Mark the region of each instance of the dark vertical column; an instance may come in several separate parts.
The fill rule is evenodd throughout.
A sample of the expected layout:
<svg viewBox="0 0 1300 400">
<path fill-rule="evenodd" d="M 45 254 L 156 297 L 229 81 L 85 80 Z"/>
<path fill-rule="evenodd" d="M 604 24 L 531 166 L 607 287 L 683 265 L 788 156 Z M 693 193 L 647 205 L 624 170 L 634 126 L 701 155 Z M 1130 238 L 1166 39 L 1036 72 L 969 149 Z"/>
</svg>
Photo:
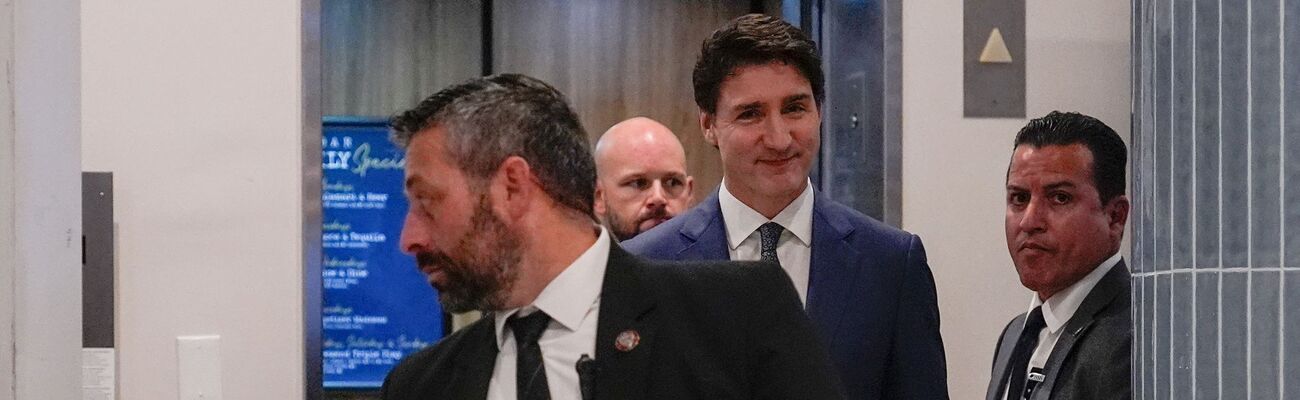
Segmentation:
<svg viewBox="0 0 1300 400">
<path fill-rule="evenodd" d="M 1157 369 L 1156 364 L 1157 355 L 1156 342 L 1158 331 L 1156 327 L 1158 320 L 1156 311 L 1155 280 L 1154 276 L 1147 275 L 1142 277 L 1143 302 L 1140 306 L 1142 310 L 1144 325 L 1144 329 L 1148 334 L 1142 338 L 1146 350 L 1142 356 L 1143 373 L 1141 386 L 1142 398 L 1147 399 L 1155 398 L 1156 386 L 1155 387 Z"/>
<path fill-rule="evenodd" d="M 1152 112 L 1154 75 L 1153 71 L 1154 37 L 1154 1 L 1134 1 L 1134 54 L 1132 58 L 1137 65 L 1134 72 L 1134 104 L 1133 133 L 1130 143 L 1133 208 L 1130 218 L 1135 224 L 1132 228 L 1132 263 L 1134 299 L 1133 312 L 1136 317 L 1133 360 L 1134 392 L 1135 398 L 1150 398 L 1154 390 L 1154 326 L 1152 293 L 1153 289 L 1153 278 L 1147 274 L 1151 269 L 1151 252 L 1153 234 L 1149 199 L 1152 165 L 1148 149 L 1152 146 L 1150 133 L 1153 128 Z"/>
<path fill-rule="evenodd" d="M 1249 139 L 1250 191 L 1250 264 L 1252 268 L 1278 268 L 1280 264 L 1281 229 L 1280 208 L 1280 123 L 1281 107 L 1280 88 L 1281 70 L 1279 0 L 1250 0 L 1249 5 L 1249 109 L 1250 133 Z M 1278 399 L 1279 361 L 1279 290 L 1280 274 L 1273 272 L 1252 272 L 1251 288 L 1250 387 L 1251 398 Z"/>
<path fill-rule="evenodd" d="M 1258 268 L 1276 268 L 1280 266 L 1280 143 L 1280 62 L 1280 0 L 1250 0 L 1249 70 L 1250 182 L 1250 244 L 1251 266 Z"/>
<path fill-rule="evenodd" d="M 1169 379 L 1171 390 L 1169 398 L 1176 399 L 1191 399 L 1193 391 L 1192 372 L 1194 357 L 1193 336 L 1194 330 L 1193 323 L 1193 274 L 1187 273 L 1172 274 L 1172 282 L 1170 302 L 1171 312 L 1170 348 L 1171 368 L 1169 372 Z"/>
<path fill-rule="evenodd" d="M 1300 395 L 1300 1 L 1286 1 L 1283 5 L 1283 56 L 1282 60 L 1283 78 L 1283 114 L 1285 118 L 1283 126 L 1284 182 L 1283 220 L 1284 256 L 1282 263 L 1288 270 L 1283 273 L 1283 289 L 1281 295 L 1284 306 L 1281 375 L 1283 379 L 1283 398 L 1294 398 Z"/>
<path fill-rule="evenodd" d="M 1154 304 L 1154 342 L 1155 346 L 1153 354 L 1155 371 L 1152 399 L 1170 400 L 1171 396 L 1171 336 L 1171 274 L 1155 275 L 1154 294 L 1150 299 Z"/>
<path fill-rule="evenodd" d="M 1249 141 L 1247 60 L 1249 51 L 1247 40 L 1247 7 L 1236 4 L 1222 7 L 1221 43 L 1221 94 L 1222 98 L 1221 127 L 1222 150 L 1221 169 L 1223 207 L 1222 212 L 1222 259 L 1224 268 L 1240 268 L 1248 266 L 1248 229 L 1250 221 L 1248 194 L 1250 190 L 1248 145 Z"/>
<path fill-rule="evenodd" d="M 874 2 L 832 2 L 825 4 L 821 17 L 822 34 L 820 43 L 826 80 L 825 100 L 822 108 L 821 189 L 829 197 L 874 218 L 883 219 L 884 204 L 883 163 L 885 154 L 883 144 L 883 59 L 883 4 Z"/>
<path fill-rule="evenodd" d="M 1248 328 L 1250 335 L 1249 383 L 1251 399 L 1280 399 L 1279 388 L 1280 370 L 1279 338 L 1280 330 L 1279 300 L 1280 292 L 1280 273 L 1271 271 L 1252 272 L 1250 302 L 1251 322 Z M 1278 240 L 1275 234 L 1271 239 Z"/>
<path fill-rule="evenodd" d="M 1155 107 L 1153 139 L 1151 150 L 1155 164 L 1152 169 L 1152 177 L 1154 186 L 1153 213 L 1153 266 L 1155 271 L 1165 271 L 1171 269 L 1170 260 L 1170 226 L 1171 121 L 1172 87 L 1171 70 L 1172 1 L 1156 1 L 1155 6 L 1155 33 L 1154 91 Z"/>
<path fill-rule="evenodd" d="M 1247 272 L 1231 272 L 1223 274 L 1221 341 L 1222 360 L 1221 379 L 1222 399 L 1248 399 L 1246 386 L 1248 377 L 1247 340 L 1249 336 L 1247 314 Z"/>
<path fill-rule="evenodd" d="M 1284 392 L 1280 395 L 1284 399 L 1295 398 L 1300 395 L 1300 335 L 1296 335 L 1300 332 L 1300 306 L 1296 306 L 1295 298 L 1300 296 L 1300 270 L 1290 270 L 1285 272 L 1283 294 L 1285 301 L 1290 302 L 1284 308 L 1284 325 L 1283 360 L 1281 371 Z"/>
<path fill-rule="evenodd" d="M 481 7 L 480 23 L 481 29 L 481 75 L 486 76 L 493 74 L 493 53 L 494 49 L 493 42 L 493 33 L 494 29 L 493 20 L 494 0 L 482 0 Z"/>
<path fill-rule="evenodd" d="M 1195 386 L 1194 390 L 1195 398 L 1204 399 L 1211 399 L 1218 398 L 1219 382 L 1219 371 L 1218 367 L 1220 338 L 1219 333 L 1219 294 L 1221 278 L 1220 273 L 1196 273 L 1197 294 L 1195 314 L 1196 318 L 1195 375 Z"/>
<path fill-rule="evenodd" d="M 1249 141 L 1247 60 L 1249 56 L 1247 20 L 1247 6 L 1226 6 L 1221 9 L 1221 80 L 1220 87 L 1222 99 L 1220 137 L 1222 141 L 1221 176 L 1222 213 L 1221 217 L 1222 263 L 1225 268 L 1242 268 L 1248 266 L 1249 207 L 1248 145 Z M 1247 300 L 1249 295 L 1246 273 L 1232 272 L 1224 274 L 1222 306 L 1222 375 L 1221 386 L 1223 398 L 1247 398 L 1248 336 Z"/>
<path fill-rule="evenodd" d="M 115 298 L 114 294 L 115 270 L 114 266 L 113 185 L 112 172 L 82 172 L 82 312 L 83 348 L 115 348 L 114 333 Z"/>
<path fill-rule="evenodd" d="M 1215 0 L 1197 0 L 1194 6 L 1194 70 L 1195 100 L 1194 111 L 1195 159 L 1194 166 L 1195 226 L 1194 267 L 1198 269 L 1218 269 L 1220 260 L 1219 221 L 1221 207 L 1219 187 L 1220 148 L 1219 111 L 1221 107 L 1218 88 L 1219 78 L 1219 2 Z M 1196 398 L 1218 398 L 1219 327 L 1218 323 L 1220 272 L 1204 271 L 1196 274 L 1195 325 L 1194 393 Z"/>
<path fill-rule="evenodd" d="M 1187 272 L 1194 267 L 1193 236 L 1195 227 L 1193 223 L 1194 197 L 1195 147 L 1194 116 L 1195 82 L 1193 73 L 1195 29 L 1193 23 L 1193 4 L 1185 2 L 1171 2 L 1170 105 L 1168 139 L 1169 163 L 1169 216 L 1168 235 L 1170 243 L 1169 265 L 1172 271 Z M 1193 339 L 1194 328 L 1192 324 L 1194 297 L 1192 275 L 1184 273 L 1172 275 L 1170 293 L 1170 367 L 1168 374 L 1171 399 L 1190 399 L 1193 387 L 1192 381 Z"/>
<path fill-rule="evenodd" d="M 1283 84 L 1285 125 L 1284 123 L 1285 185 L 1284 204 L 1286 208 L 1284 217 L 1286 266 L 1290 268 L 1300 268 L 1300 2 L 1287 0 L 1284 4 L 1285 25 L 1284 30 Z M 1296 301 L 1300 301 L 1300 293 L 1295 293 L 1292 298 Z M 1300 394 L 1300 387 L 1295 387 L 1295 393 Z M 1296 336 L 1300 336 L 1300 331 L 1295 331 Z M 1300 363 L 1298 358 L 1295 363 Z"/>
</svg>

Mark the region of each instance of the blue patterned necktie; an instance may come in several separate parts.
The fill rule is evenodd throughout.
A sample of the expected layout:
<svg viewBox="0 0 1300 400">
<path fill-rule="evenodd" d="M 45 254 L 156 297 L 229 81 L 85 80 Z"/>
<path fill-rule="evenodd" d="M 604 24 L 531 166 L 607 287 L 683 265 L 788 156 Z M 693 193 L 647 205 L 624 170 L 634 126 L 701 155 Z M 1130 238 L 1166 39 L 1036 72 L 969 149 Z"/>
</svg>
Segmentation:
<svg viewBox="0 0 1300 400">
<path fill-rule="evenodd" d="M 781 235 L 785 229 L 780 224 L 773 222 L 768 222 L 759 227 L 761 243 L 761 260 L 773 262 L 780 266 L 780 261 L 777 255 L 777 246 Z"/>
</svg>

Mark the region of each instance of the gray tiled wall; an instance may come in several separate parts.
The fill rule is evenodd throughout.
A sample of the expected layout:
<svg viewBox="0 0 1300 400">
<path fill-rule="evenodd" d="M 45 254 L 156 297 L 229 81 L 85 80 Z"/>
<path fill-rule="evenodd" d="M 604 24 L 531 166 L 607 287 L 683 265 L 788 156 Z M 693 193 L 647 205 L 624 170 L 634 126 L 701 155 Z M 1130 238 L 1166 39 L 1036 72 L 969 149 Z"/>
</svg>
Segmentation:
<svg viewBox="0 0 1300 400">
<path fill-rule="evenodd" d="M 1133 189 L 1133 241 L 1134 393 L 1139 399 L 1300 399 L 1300 0 L 1134 0 L 1134 137 L 1132 141 Z"/>
</svg>

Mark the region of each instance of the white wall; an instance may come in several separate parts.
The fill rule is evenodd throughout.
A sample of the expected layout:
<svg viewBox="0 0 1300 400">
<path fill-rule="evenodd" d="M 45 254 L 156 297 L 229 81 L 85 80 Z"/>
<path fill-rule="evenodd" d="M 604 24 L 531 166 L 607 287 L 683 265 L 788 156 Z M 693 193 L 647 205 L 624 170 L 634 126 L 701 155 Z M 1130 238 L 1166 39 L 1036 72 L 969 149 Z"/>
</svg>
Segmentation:
<svg viewBox="0 0 1300 400">
<path fill-rule="evenodd" d="M 13 86 L 11 82 L 13 57 L 13 33 L 11 29 L 0 29 L 0 65 L 4 65 L 4 79 L 0 79 L 0 400 L 12 400 L 14 396 L 14 338 L 13 334 L 15 290 L 14 276 L 16 261 L 16 231 L 14 225 L 16 190 L 14 183 L 15 154 L 14 150 L 15 136 L 15 125 L 10 112 L 13 108 Z M 0 2 L 0 21 L 13 22 L 13 4 L 9 2 Z"/>
<path fill-rule="evenodd" d="M 213 334 L 221 336 L 221 383 L 225 399 L 300 399 L 304 397 L 303 222 L 302 27 L 299 1 L 232 0 L 222 1 L 131 0 L 83 0 L 82 17 L 84 169 L 114 172 L 117 235 L 117 331 L 120 399 L 175 399 L 178 395 L 176 336 Z"/>
<path fill-rule="evenodd" d="M 80 397 L 81 293 L 80 237 L 81 225 L 79 114 L 79 17 L 77 0 L 19 0 L 0 3 L 0 58 L 5 68 L 0 90 L 0 309 L 0 348 L 0 399 L 70 399 Z"/>
<path fill-rule="evenodd" d="M 948 364 L 950 392 L 954 399 L 982 399 L 990 374 L 992 353 L 1000 331 L 1014 314 L 1024 312 L 1032 295 L 1019 284 L 1006 249 L 1003 226 L 1005 173 L 1015 133 L 1028 121 L 1019 119 L 967 119 L 962 117 L 963 4 L 956 0 L 909 0 L 904 2 L 903 102 L 903 225 L 924 239 L 937 284 Z M 1078 111 L 1100 118 L 1127 139 L 1129 135 L 1130 3 L 1125 0 L 1085 2 L 1031 0 L 1027 2 L 1027 116 L 1036 118 L 1056 109 Z"/>
</svg>

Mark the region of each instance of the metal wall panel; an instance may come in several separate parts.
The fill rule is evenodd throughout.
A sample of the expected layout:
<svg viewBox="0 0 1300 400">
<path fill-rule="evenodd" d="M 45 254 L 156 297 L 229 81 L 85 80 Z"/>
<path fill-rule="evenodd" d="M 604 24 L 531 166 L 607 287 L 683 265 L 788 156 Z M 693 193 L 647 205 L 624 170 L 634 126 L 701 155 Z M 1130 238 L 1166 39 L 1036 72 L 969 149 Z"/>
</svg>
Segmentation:
<svg viewBox="0 0 1300 400">
<path fill-rule="evenodd" d="M 1284 399 L 1300 395 L 1300 337 L 1295 330 L 1300 328 L 1300 297 L 1295 291 L 1300 274 L 1300 241 L 1291 230 L 1300 225 L 1300 157 L 1296 157 L 1300 133 L 1300 109 L 1292 97 L 1300 93 L 1300 0 L 1191 1 L 1137 0 L 1134 4 L 1134 117 L 1134 247 L 1135 351 L 1134 386 L 1137 399 L 1223 398 Z"/>
</svg>

